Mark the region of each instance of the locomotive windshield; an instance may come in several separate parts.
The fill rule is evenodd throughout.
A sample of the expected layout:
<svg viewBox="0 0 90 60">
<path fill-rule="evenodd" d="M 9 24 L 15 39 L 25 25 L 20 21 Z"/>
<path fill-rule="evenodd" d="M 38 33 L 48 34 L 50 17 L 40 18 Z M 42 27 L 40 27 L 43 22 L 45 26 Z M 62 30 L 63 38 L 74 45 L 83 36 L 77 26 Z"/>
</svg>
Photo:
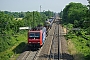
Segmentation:
<svg viewBox="0 0 90 60">
<path fill-rule="evenodd" d="M 40 33 L 38 32 L 30 32 L 29 38 L 32 39 L 40 39 Z"/>
</svg>

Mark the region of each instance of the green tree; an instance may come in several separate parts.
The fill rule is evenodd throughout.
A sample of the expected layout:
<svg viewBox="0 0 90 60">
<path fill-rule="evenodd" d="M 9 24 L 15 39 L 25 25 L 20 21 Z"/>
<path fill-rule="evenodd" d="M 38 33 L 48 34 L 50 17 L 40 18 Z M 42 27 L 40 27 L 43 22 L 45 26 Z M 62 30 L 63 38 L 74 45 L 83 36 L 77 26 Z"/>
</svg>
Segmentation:
<svg viewBox="0 0 90 60">
<path fill-rule="evenodd" d="M 49 18 L 54 16 L 54 13 L 48 10 L 49 11 L 42 12 Z"/>
<path fill-rule="evenodd" d="M 68 3 L 70 4 L 66 6 L 63 11 L 63 22 L 70 23 L 74 24 L 77 20 L 77 24 L 79 25 L 76 26 L 75 24 L 74 27 L 80 27 L 79 26 L 83 27 L 83 25 L 82 25 L 84 20 L 85 20 L 86 15 L 85 17 L 86 11 L 89 9 L 84 5 L 83 5 L 80 3 L 76 3 L 70 2 L 72 3 Z"/>
</svg>

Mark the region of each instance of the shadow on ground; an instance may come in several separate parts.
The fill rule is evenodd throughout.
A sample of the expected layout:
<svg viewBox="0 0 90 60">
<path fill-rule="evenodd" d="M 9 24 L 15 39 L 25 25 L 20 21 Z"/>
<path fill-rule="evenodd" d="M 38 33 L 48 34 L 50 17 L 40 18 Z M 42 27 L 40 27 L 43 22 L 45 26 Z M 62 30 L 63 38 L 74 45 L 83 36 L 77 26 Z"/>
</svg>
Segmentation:
<svg viewBox="0 0 90 60">
<path fill-rule="evenodd" d="M 13 52 L 16 54 L 19 54 L 24 52 L 27 51 L 36 51 L 40 48 L 32 47 L 28 46 L 25 42 L 21 42 L 14 50 L 13 48 Z"/>
<path fill-rule="evenodd" d="M 83 54 L 79 54 L 79 53 L 74 55 L 66 54 L 68 53 L 64 53 L 61 55 L 60 53 L 60 59 L 67 60 L 90 60 L 90 55 L 84 56 Z M 55 53 L 50 55 L 44 54 L 38 57 L 41 58 L 46 58 L 50 59 L 48 58 L 54 59 L 58 59 L 58 55 L 59 54 Z"/>
<path fill-rule="evenodd" d="M 43 57 L 46 58 L 58 59 L 58 54 L 56 52 L 55 54 L 51 54 L 51 55 L 44 54 L 38 57 L 43 58 Z M 63 52 L 62 57 L 60 53 L 60 59 L 71 60 L 75 59 L 72 57 L 74 56 L 64 53 Z"/>
<path fill-rule="evenodd" d="M 13 52 L 17 54 L 20 53 L 24 52 L 24 51 L 26 47 L 26 43 L 25 42 L 21 42 L 18 46 L 17 45 L 15 49 L 13 49 Z"/>
</svg>

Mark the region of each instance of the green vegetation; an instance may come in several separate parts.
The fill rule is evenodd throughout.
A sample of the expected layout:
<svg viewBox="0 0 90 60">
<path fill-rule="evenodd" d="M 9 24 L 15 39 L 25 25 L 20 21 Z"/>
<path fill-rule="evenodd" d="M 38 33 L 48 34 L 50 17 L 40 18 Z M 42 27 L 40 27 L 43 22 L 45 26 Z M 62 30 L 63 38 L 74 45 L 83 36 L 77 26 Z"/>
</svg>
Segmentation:
<svg viewBox="0 0 90 60">
<path fill-rule="evenodd" d="M 50 17 L 54 15 L 50 14 L 54 12 L 48 11 L 42 12 L 40 13 L 36 11 L 31 12 L 27 11 L 29 12 L 12 12 L 4 11 L 0 11 L 0 60 L 8 60 L 12 57 L 14 57 L 23 52 L 23 50 L 27 44 L 27 31 L 23 30 L 19 30 L 19 27 L 26 27 L 24 26 L 28 27 L 27 26 L 34 28 L 32 27 L 35 27 L 40 24 L 44 25 L 45 20 Z"/>
<path fill-rule="evenodd" d="M 9 45 L 9 47 L 5 50 L 2 52 L 0 52 L 0 60 L 9 60 L 9 58 L 16 56 L 18 56 L 15 54 L 18 54 L 22 52 L 26 45 L 26 40 L 27 42 L 26 38 L 27 40 L 26 36 L 27 38 L 27 32 L 23 32 L 23 34 L 18 34 L 17 37 L 11 36 L 10 35 L 11 39 L 10 38 L 11 42 L 9 42 L 13 44 L 14 45 Z M 4 43 L 3 45 L 5 45 L 7 47 Z M 7 42 L 2 42 L 5 43 Z M 22 38 L 21 39 L 21 37 L 22 37 Z M 3 48 L 4 48 L 4 47 L 3 46 Z"/>
<path fill-rule="evenodd" d="M 0 60 L 9 60 L 9 58 L 16 52 L 13 51 L 14 47 L 15 49 L 17 45 L 18 46 L 21 42 L 25 42 L 26 44 L 25 40 L 26 42 L 26 31 L 19 31 L 19 27 L 22 26 L 24 26 L 23 22 L 24 24 L 24 21 L 22 20 L 18 20 L 18 21 L 14 19 L 14 15 L 10 15 L 5 13 L 5 12 L 0 11 Z M 23 33 L 22 34 L 22 32 L 23 32 Z M 21 37 L 22 37 L 22 38 L 21 39 Z M 23 43 L 23 45 L 24 45 L 24 44 Z"/>
<path fill-rule="evenodd" d="M 49 11 L 44 11 L 46 12 L 41 12 L 43 13 L 49 18 L 54 16 L 55 14 L 53 12 Z"/>
<path fill-rule="evenodd" d="M 70 39 L 71 39 L 71 40 L 74 44 L 77 52 L 76 55 L 81 57 L 78 57 L 82 60 L 89 60 L 90 58 L 90 12 L 88 8 L 86 7 L 88 6 L 83 5 L 80 3 L 76 3 L 70 2 L 72 3 L 68 3 L 70 4 L 66 6 L 63 10 L 64 11 L 60 13 L 61 16 L 59 17 L 62 17 L 62 22 L 65 27 L 67 27 L 68 31 L 67 29 L 68 33 L 66 37 L 68 39 L 66 40 Z M 81 30 L 72 30 L 72 28 L 78 28 Z"/>
<path fill-rule="evenodd" d="M 13 18 L 21 18 L 25 17 L 26 13 L 25 15 L 26 12 L 15 12 L 3 11 L 5 14 L 12 15 L 15 17 Z"/>
</svg>

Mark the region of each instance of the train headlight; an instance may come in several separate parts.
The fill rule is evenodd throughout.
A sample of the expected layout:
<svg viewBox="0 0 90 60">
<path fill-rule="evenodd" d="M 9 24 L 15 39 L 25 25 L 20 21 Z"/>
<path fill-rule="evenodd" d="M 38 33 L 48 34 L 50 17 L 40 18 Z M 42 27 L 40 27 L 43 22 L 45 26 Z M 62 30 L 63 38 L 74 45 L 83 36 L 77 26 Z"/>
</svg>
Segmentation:
<svg viewBox="0 0 90 60">
<path fill-rule="evenodd" d="M 38 43 L 40 43 L 39 41 Z"/>
<path fill-rule="evenodd" d="M 30 41 L 29 43 L 31 43 Z"/>
</svg>

